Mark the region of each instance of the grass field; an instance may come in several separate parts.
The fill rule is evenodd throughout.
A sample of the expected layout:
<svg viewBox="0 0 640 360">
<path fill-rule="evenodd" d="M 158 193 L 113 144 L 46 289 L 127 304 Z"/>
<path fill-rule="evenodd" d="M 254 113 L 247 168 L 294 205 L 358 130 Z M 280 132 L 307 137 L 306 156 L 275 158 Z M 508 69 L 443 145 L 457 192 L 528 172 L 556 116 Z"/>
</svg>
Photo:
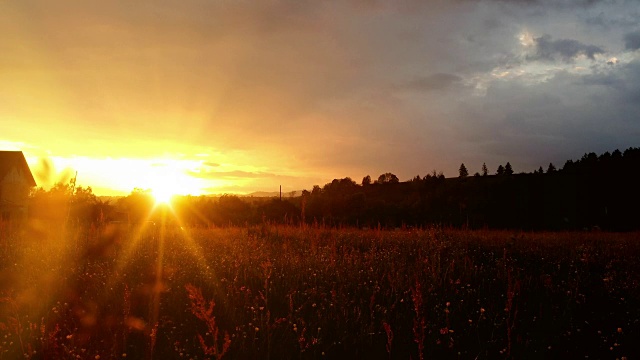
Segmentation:
<svg viewBox="0 0 640 360">
<path fill-rule="evenodd" d="M 148 224 L 143 231 L 116 227 L 77 229 L 35 223 L 17 230 L 4 223 L 0 228 L 0 359 L 36 358 L 59 359 L 108 359 L 115 358 L 200 359 L 221 357 L 231 359 L 320 359 L 324 358 L 403 359 L 437 358 L 442 359 L 549 358 L 632 359 L 640 356 L 640 237 L 638 233 L 614 234 L 597 232 L 537 233 L 435 229 L 390 231 L 285 227 L 268 225 L 248 228 L 208 229 L 185 229 Z"/>
</svg>

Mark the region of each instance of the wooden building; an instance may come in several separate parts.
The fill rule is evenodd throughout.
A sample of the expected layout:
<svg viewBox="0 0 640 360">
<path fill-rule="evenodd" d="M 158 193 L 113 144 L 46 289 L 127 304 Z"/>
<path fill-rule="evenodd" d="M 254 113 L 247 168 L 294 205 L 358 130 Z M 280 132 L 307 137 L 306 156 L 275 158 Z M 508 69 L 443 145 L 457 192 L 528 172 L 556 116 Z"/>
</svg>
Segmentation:
<svg viewBox="0 0 640 360">
<path fill-rule="evenodd" d="M 27 214 L 29 192 L 36 184 L 30 169 L 22 152 L 20 151 L 0 151 L 0 220 L 16 220 L 23 219 Z"/>
</svg>

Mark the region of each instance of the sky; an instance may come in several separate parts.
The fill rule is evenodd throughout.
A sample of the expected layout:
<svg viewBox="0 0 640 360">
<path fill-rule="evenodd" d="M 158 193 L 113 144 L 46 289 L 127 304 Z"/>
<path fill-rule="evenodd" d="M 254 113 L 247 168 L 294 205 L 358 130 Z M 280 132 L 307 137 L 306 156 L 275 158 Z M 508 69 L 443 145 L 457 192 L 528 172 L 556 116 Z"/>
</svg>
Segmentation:
<svg viewBox="0 0 640 360">
<path fill-rule="evenodd" d="M 455 177 L 462 162 L 472 175 L 486 163 L 491 172 L 508 161 L 516 172 L 529 172 L 553 162 L 557 167 L 588 152 L 601 153 L 640 145 L 640 2 L 633 0 L 378 0 L 313 1 L 295 0 L 67 1 L 28 0 L 0 2 L 0 150 L 23 150 L 40 186 L 46 187 L 78 173 L 78 185 L 91 186 L 97 195 L 126 195 L 136 188 L 170 187 L 183 194 L 238 193 L 302 190 L 348 176 L 359 183 L 365 175 L 396 174 L 402 181 L 437 170 Z"/>
</svg>

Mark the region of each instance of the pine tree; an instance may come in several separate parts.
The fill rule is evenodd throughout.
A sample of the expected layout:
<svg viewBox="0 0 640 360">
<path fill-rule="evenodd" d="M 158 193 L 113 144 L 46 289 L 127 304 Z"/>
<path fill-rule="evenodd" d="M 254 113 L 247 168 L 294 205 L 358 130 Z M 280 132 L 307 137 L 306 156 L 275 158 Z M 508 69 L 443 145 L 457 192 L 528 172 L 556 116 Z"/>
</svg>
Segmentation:
<svg viewBox="0 0 640 360">
<path fill-rule="evenodd" d="M 550 163 L 547 170 L 547 173 L 551 173 L 556 171 L 556 167 L 551 163 Z"/>
<path fill-rule="evenodd" d="M 496 175 L 504 175 L 504 173 L 505 169 L 504 169 L 503 165 L 499 165 L 498 169 L 497 167 Z"/>
<path fill-rule="evenodd" d="M 468 171 L 464 164 L 465 163 L 462 163 L 459 169 L 459 176 L 460 178 L 464 178 L 468 176 Z"/>
<path fill-rule="evenodd" d="M 505 164 L 504 173 L 506 175 L 511 175 L 513 174 L 513 170 L 511 165 L 508 161 L 506 165 Z"/>
<path fill-rule="evenodd" d="M 483 162 L 482 169 L 482 176 L 487 176 L 488 174 L 488 169 L 485 162 L 484 164 Z"/>
</svg>

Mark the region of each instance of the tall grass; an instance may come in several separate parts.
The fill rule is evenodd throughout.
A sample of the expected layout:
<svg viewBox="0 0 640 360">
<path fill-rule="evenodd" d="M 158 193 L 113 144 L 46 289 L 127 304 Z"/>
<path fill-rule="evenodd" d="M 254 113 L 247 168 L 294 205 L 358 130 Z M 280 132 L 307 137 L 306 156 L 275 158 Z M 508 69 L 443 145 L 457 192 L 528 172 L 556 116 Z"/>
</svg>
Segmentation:
<svg viewBox="0 0 640 360">
<path fill-rule="evenodd" d="M 469 231 L 437 229 L 391 231 L 274 226 L 266 224 L 258 227 L 193 229 L 167 228 L 128 229 L 118 232 L 105 228 L 68 228 L 34 225 L 0 238 L 0 359 L 31 358 L 230 358 L 251 359 L 372 358 L 385 359 L 454 358 L 469 359 L 570 357 L 575 358 L 632 358 L 640 356 L 639 346 L 634 339 L 640 338 L 639 234 L 579 233 L 517 233 L 506 231 Z"/>
</svg>

